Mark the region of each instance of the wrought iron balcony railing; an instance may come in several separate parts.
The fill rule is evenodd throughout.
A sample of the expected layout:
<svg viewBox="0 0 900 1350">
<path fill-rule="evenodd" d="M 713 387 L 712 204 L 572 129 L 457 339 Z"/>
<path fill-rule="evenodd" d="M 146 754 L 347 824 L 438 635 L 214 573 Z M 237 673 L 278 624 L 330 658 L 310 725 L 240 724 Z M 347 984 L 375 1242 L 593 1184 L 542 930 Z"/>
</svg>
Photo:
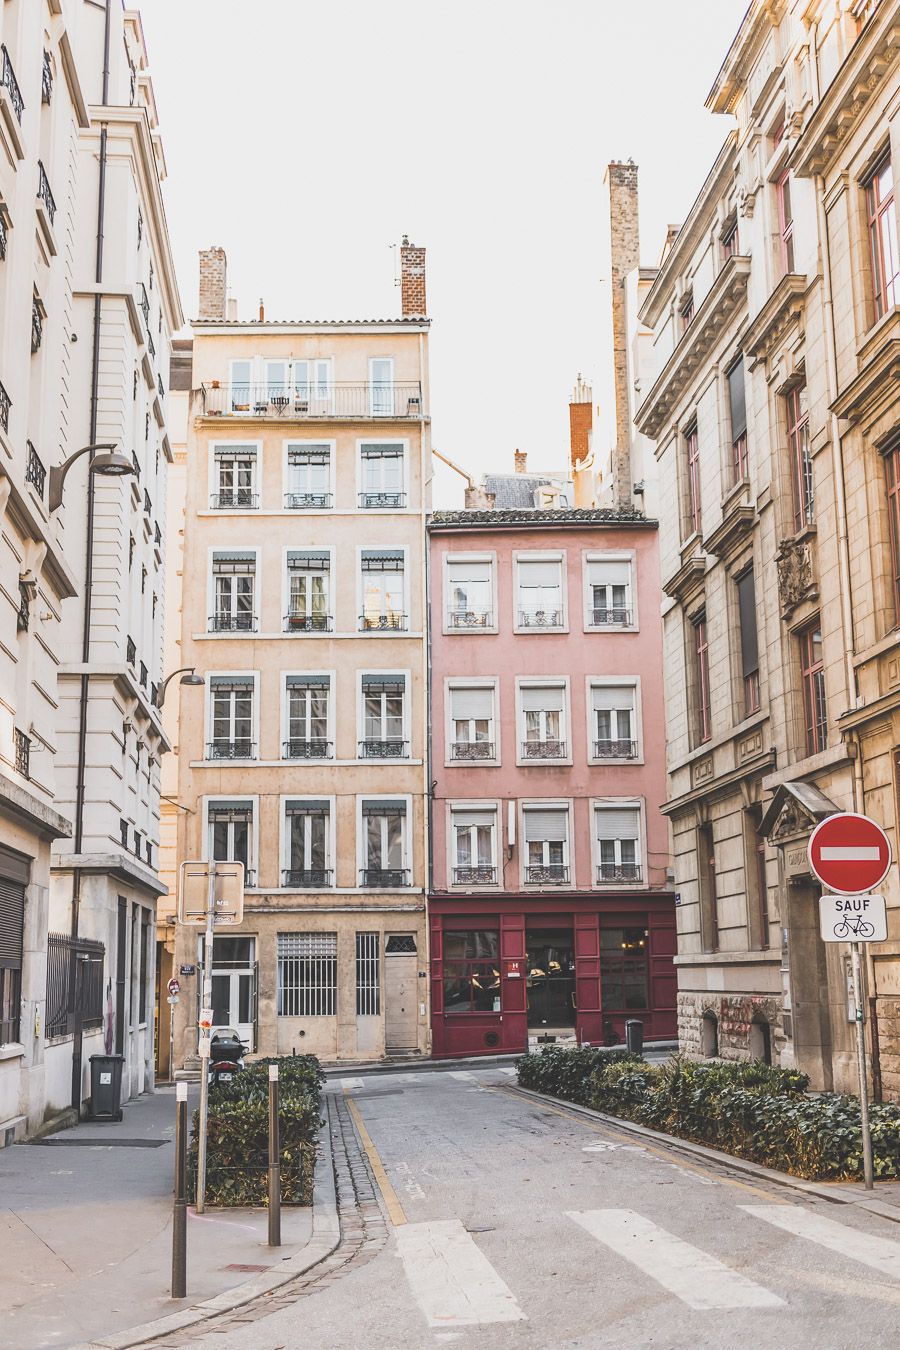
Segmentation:
<svg viewBox="0 0 900 1350">
<path fill-rule="evenodd" d="M 328 740 L 320 738 L 311 738 L 309 739 L 289 739 L 283 743 L 283 757 L 287 759 L 332 759 L 332 743 Z"/>
<path fill-rule="evenodd" d="M 459 741 L 451 743 L 451 759 L 462 761 L 474 761 L 495 758 L 495 747 L 493 741 Z"/>
<path fill-rule="evenodd" d="M 557 759 L 566 757 L 566 742 L 559 740 L 528 740 L 522 743 L 522 759 Z"/>
<path fill-rule="evenodd" d="M 15 771 L 27 780 L 30 776 L 30 760 L 31 740 L 29 736 L 19 729 L 14 729 L 14 755 Z"/>
<path fill-rule="evenodd" d="M 210 510 L 241 510 L 258 509 L 259 499 L 258 494 L 250 490 L 239 489 L 231 491 L 215 493 L 210 495 Z"/>
<path fill-rule="evenodd" d="M 476 865 L 472 866 L 454 866 L 453 871 L 453 879 L 455 885 L 482 885 L 495 883 L 497 878 L 497 870 L 495 866 L 489 865 Z"/>
<path fill-rule="evenodd" d="M 240 613 L 220 612 L 209 617 L 209 632 L 256 632 L 256 615 L 249 613 Z"/>
<path fill-rule="evenodd" d="M 358 496 L 358 504 L 361 509 L 398 509 L 406 506 L 406 494 L 401 492 L 361 492 Z"/>
<path fill-rule="evenodd" d="M 152 502 L 148 492 L 145 488 L 143 496 L 143 507 L 144 511 L 148 516 L 152 516 Z"/>
<path fill-rule="evenodd" d="M 50 105 L 52 94 L 53 78 L 50 53 L 45 49 L 43 53 L 42 78 L 42 103 Z"/>
<path fill-rule="evenodd" d="M 282 869 L 282 886 L 288 888 L 330 888 L 332 884 L 332 869 L 326 868 L 312 868 L 308 869 Z"/>
<path fill-rule="evenodd" d="M 620 739 L 606 739 L 595 741 L 593 747 L 594 758 L 633 758 L 636 754 L 636 742 L 632 740 Z"/>
<path fill-rule="evenodd" d="M 136 481 L 140 480 L 141 473 L 140 468 L 140 462 L 135 451 L 132 450 L 131 454 L 134 471 L 134 476 Z"/>
<path fill-rule="evenodd" d="M 0 385 L 0 426 L 3 430 L 8 432 L 9 428 L 9 414 L 11 407 L 11 399 L 1 382 Z"/>
<path fill-rule="evenodd" d="M 8 229 L 5 216 L 0 210 L 0 262 L 6 259 L 8 240 Z"/>
<path fill-rule="evenodd" d="M 404 887 L 409 884 L 409 870 L 402 868 L 377 868 L 369 867 L 361 870 L 360 877 L 360 886 L 368 888 L 395 888 Z"/>
<path fill-rule="evenodd" d="M 526 870 L 526 883 L 537 885 L 556 885 L 567 884 L 569 880 L 569 869 L 567 865 L 559 864 L 543 864 L 541 865 L 527 865 Z"/>
<path fill-rule="evenodd" d="M 289 612 L 284 618 L 285 632 L 331 632 L 333 627 L 333 616 L 326 614 L 293 613 Z"/>
<path fill-rule="evenodd" d="M 359 631 L 406 631 L 408 624 L 408 620 L 405 614 L 392 613 L 377 615 L 360 615 L 359 620 Z"/>
<path fill-rule="evenodd" d="M 520 628 L 535 628 L 540 629 L 561 627 L 563 623 L 563 612 L 561 608 L 553 608 L 548 607 L 536 609 L 519 609 L 518 614 L 518 624 Z"/>
<path fill-rule="evenodd" d="M 492 626 L 493 620 L 492 613 L 487 610 L 465 609 L 455 609 L 448 612 L 448 627 L 456 629 L 468 629 L 487 628 Z"/>
<path fill-rule="evenodd" d="M 591 626 L 631 626 L 631 613 L 630 609 L 619 607 L 606 608 L 602 607 L 594 607 L 591 612 Z"/>
<path fill-rule="evenodd" d="M 155 522 L 153 535 L 154 539 L 154 543 L 157 548 L 161 547 L 162 541 L 162 533 L 158 522 Z"/>
<path fill-rule="evenodd" d="M 37 197 L 43 204 L 51 227 L 53 226 L 56 212 L 56 205 L 43 164 L 40 160 L 38 164 L 39 176 Z"/>
<path fill-rule="evenodd" d="M 24 582 L 19 581 L 19 605 L 17 613 L 17 631 L 22 632 L 28 631 L 30 626 L 30 598 L 28 590 Z"/>
<path fill-rule="evenodd" d="M 0 69 L 0 86 L 7 88 L 10 101 L 17 120 L 21 125 L 24 108 L 24 103 L 8 51 L 4 44 L 0 48 L 0 56 L 2 56 L 2 69 Z"/>
<path fill-rule="evenodd" d="M 147 344 L 148 350 L 151 360 L 155 360 L 156 353 L 155 344 L 148 326 L 147 339 Z"/>
<path fill-rule="evenodd" d="M 142 687 L 146 689 L 148 684 L 148 680 L 149 674 L 148 669 L 145 663 L 141 661 L 139 669 L 139 681 Z"/>
<path fill-rule="evenodd" d="M 327 386 L 262 383 L 231 384 L 226 380 L 204 383 L 200 390 L 202 415 L 252 418 L 313 419 L 327 420 L 336 418 L 365 419 L 419 419 L 423 414 L 422 386 L 417 382 L 386 384 L 375 382 L 331 382 Z"/>
<path fill-rule="evenodd" d="M 404 758 L 408 756 L 409 745 L 407 741 L 389 738 L 390 739 L 366 739 L 359 742 L 359 758 Z"/>
<path fill-rule="evenodd" d="M 319 510 L 331 508 L 333 499 L 331 493 L 301 493 L 285 493 L 284 498 L 284 505 L 287 510 Z"/>
<path fill-rule="evenodd" d="M 149 332 L 150 312 L 150 304 L 147 292 L 143 282 L 138 282 L 139 292 L 139 305 Z"/>
<path fill-rule="evenodd" d="M 597 883 L 640 882 L 642 878 L 642 867 L 635 863 L 600 863 L 597 867 Z"/>
<path fill-rule="evenodd" d="M 46 474 L 46 468 L 37 453 L 33 444 L 29 440 L 26 444 L 26 466 L 25 481 L 34 487 L 36 493 L 42 500 L 44 496 Z"/>
<path fill-rule="evenodd" d="M 128 636 L 126 643 L 126 658 L 127 664 L 134 667 L 137 662 L 137 655 L 136 644 L 132 638 Z"/>
<path fill-rule="evenodd" d="M 207 743 L 207 760 L 215 760 L 252 759 L 256 757 L 256 744 L 249 739 L 239 738 L 234 740 L 215 740 Z"/>
<path fill-rule="evenodd" d="M 37 298 L 33 298 L 32 309 L 31 352 L 33 355 L 39 350 L 42 343 L 43 329 L 43 317 L 40 305 Z"/>
</svg>

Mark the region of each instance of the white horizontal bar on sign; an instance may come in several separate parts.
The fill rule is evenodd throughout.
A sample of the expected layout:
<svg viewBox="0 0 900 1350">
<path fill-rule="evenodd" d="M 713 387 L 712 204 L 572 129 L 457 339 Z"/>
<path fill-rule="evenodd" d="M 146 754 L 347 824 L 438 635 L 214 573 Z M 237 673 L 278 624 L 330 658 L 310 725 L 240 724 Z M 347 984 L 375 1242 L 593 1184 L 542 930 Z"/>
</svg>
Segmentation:
<svg viewBox="0 0 900 1350">
<path fill-rule="evenodd" d="M 839 847 L 821 847 L 820 856 L 823 861 L 878 861 L 882 855 L 879 847 L 861 847 L 857 846 Z"/>
<path fill-rule="evenodd" d="M 581 1212 L 568 1212 L 568 1216 L 599 1241 L 630 1262 L 690 1307 L 697 1310 L 720 1310 L 755 1307 L 761 1308 L 782 1306 L 783 1300 L 711 1255 L 693 1246 L 631 1209 L 606 1209 Z M 759 1336 L 760 1343 L 765 1343 L 767 1337 Z"/>
<path fill-rule="evenodd" d="M 834 1251 L 844 1260 L 849 1259 L 859 1262 L 896 1279 L 900 1279 L 900 1242 L 853 1228 L 848 1225 L 820 1215 L 800 1206 L 786 1205 L 739 1206 L 747 1213 L 792 1234 Z"/>
<path fill-rule="evenodd" d="M 395 1229 L 394 1233 L 409 1285 L 430 1326 L 442 1328 L 524 1320 L 525 1316 L 512 1293 L 458 1219 L 404 1225 Z"/>
</svg>

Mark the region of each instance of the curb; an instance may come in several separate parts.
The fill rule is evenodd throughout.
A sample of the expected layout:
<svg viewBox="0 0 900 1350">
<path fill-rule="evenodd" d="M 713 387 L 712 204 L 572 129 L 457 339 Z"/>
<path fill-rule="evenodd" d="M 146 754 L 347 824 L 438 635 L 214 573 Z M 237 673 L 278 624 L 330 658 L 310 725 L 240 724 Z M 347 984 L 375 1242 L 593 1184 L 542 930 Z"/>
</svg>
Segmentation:
<svg viewBox="0 0 900 1350">
<path fill-rule="evenodd" d="M 630 1121 L 539 1092 L 511 1084 L 503 1086 L 505 1091 L 539 1102 L 549 1102 L 572 1113 L 600 1121 L 609 1126 L 665 1145 L 675 1151 L 721 1164 L 746 1175 L 826 1200 L 832 1203 L 850 1204 L 895 1223 L 900 1223 L 900 1208 L 873 1199 L 857 1198 L 832 1188 L 845 1183 L 818 1183 L 804 1180 L 709 1147 L 660 1132 Z"/>
<path fill-rule="evenodd" d="M 523 1050 L 499 1054 L 435 1059 L 392 1061 L 372 1061 L 322 1065 L 326 1080 L 384 1073 L 394 1074 L 399 1073 L 445 1072 L 454 1070 L 512 1064 L 527 1052 Z M 656 1053 L 677 1049 L 677 1043 L 672 1041 L 645 1042 L 643 1050 Z M 610 1050 L 622 1050 L 625 1046 L 613 1046 Z"/>
<path fill-rule="evenodd" d="M 234 1311 L 261 1296 L 272 1293 L 321 1262 L 333 1252 L 340 1242 L 340 1229 L 336 1200 L 334 1165 L 329 1131 L 326 1126 L 319 1134 L 319 1148 L 315 1170 L 312 1215 L 312 1235 L 309 1242 L 299 1251 L 281 1262 L 277 1271 L 256 1275 L 231 1289 L 174 1313 L 111 1335 L 98 1337 L 77 1346 L 72 1350 L 125 1350 L 150 1343 L 164 1336 L 190 1328 L 223 1314 Z"/>
</svg>

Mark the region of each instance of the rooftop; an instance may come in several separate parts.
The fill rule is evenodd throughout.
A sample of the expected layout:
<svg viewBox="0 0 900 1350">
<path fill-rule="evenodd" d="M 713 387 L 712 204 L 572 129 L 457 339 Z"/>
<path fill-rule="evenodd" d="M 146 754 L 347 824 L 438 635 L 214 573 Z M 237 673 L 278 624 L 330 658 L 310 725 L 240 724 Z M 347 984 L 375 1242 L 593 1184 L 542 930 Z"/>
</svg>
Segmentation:
<svg viewBox="0 0 900 1350">
<path fill-rule="evenodd" d="M 226 319 L 196 318 L 191 321 L 192 327 L 200 328 L 240 329 L 245 328 L 263 329 L 270 328 L 311 328 L 389 327 L 430 326 L 431 320 L 425 315 L 407 315 L 402 317 L 343 319 L 284 319 L 280 320 L 247 318 L 241 319 Z"/>
<path fill-rule="evenodd" d="M 527 509 L 511 509 L 444 511 L 435 511 L 429 520 L 428 530 L 478 528 L 533 527 L 618 526 L 631 526 L 656 529 L 657 521 L 646 518 L 640 511 L 608 508 L 543 509 Z"/>
</svg>

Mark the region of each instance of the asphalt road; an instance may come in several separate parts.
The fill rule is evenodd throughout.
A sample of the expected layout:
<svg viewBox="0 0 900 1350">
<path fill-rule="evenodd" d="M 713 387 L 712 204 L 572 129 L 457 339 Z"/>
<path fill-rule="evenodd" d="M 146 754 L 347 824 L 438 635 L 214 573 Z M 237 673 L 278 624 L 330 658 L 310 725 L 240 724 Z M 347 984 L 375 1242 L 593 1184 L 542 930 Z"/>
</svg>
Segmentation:
<svg viewBox="0 0 900 1350">
<path fill-rule="evenodd" d="M 461 1350 L 515 1347 L 652 1347 L 656 1350 L 714 1347 L 792 1350 L 895 1347 L 900 1309 L 900 1226 L 846 1206 L 753 1182 L 716 1164 L 698 1163 L 661 1146 L 642 1146 L 635 1137 L 513 1094 L 510 1071 L 494 1067 L 477 1071 L 380 1074 L 330 1082 L 328 1090 L 352 1100 L 354 1118 L 362 1122 L 390 1221 L 388 1240 L 372 1258 L 290 1306 L 226 1332 L 206 1332 L 198 1342 L 222 1350 L 392 1350 L 453 1344 Z"/>
</svg>

